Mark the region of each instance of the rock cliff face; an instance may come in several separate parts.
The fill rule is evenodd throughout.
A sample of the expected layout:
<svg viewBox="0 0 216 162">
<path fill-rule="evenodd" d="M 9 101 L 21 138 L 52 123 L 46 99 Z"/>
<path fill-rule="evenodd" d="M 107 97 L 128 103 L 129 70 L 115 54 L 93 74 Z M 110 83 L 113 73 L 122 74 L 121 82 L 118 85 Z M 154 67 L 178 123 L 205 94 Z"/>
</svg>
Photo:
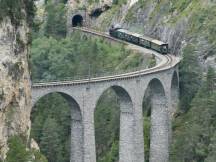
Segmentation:
<svg viewBox="0 0 216 162">
<path fill-rule="evenodd" d="M 83 12 L 88 12 L 83 14 L 85 19 L 86 15 L 84 14 L 87 14 L 87 19 L 91 19 L 90 20 L 86 20 L 87 21 L 86 26 L 89 26 L 98 30 L 104 31 L 108 31 L 109 27 L 113 24 L 120 23 L 121 25 L 124 21 L 126 15 L 130 8 L 138 2 L 138 0 L 100 0 L 97 2 L 93 0 L 86 1 L 84 0 L 77 1 L 75 0 L 69 0 L 67 5 L 69 10 L 69 14 L 67 15 L 71 16 L 71 13 L 75 14 L 78 10 L 83 10 Z M 70 21 L 71 19 L 69 16 L 68 20 Z"/>
<path fill-rule="evenodd" d="M 19 25 L 14 25 L 8 15 L 8 17 L 3 18 L 0 22 L 0 159 L 4 159 L 8 149 L 7 144 L 7 139 L 11 136 L 16 134 L 20 134 L 28 138 L 29 134 L 30 126 L 30 113 L 31 109 L 30 86 L 30 80 L 28 66 L 28 59 L 27 61 L 28 53 L 28 39 L 29 29 L 27 24 L 25 20 L 20 20 Z"/>
<path fill-rule="evenodd" d="M 96 7 L 98 6 L 102 6 L 106 4 L 107 5 L 112 5 L 112 0 L 98 0 L 98 2 L 96 3 L 91 2 L 87 0 L 78 0 L 80 1 L 74 0 L 68 0 L 68 5 L 71 9 L 75 9 L 82 8 L 84 6 L 88 7 L 87 8 L 92 6 Z"/>
<path fill-rule="evenodd" d="M 150 0 L 146 1 L 140 1 L 133 6 L 128 12 L 124 20 L 123 26 L 133 31 L 139 32 L 157 39 L 163 40 L 164 42 L 168 42 L 171 50 L 171 53 L 177 55 L 182 55 L 185 47 L 191 44 L 194 48 L 193 52 L 196 53 L 201 65 L 204 70 L 209 66 L 216 68 L 216 49 L 215 36 L 211 34 L 215 25 L 216 25 L 216 21 L 210 17 L 216 17 L 215 6 L 215 0 L 210 1 L 210 0 L 203 1 L 201 0 L 193 0 L 189 1 L 185 0 L 179 1 L 173 1 L 165 0 L 161 1 Z"/>
<path fill-rule="evenodd" d="M 199 0 L 185 1 L 170 1 L 166 0 L 162 1 L 158 1 L 148 0 L 148 1 L 136 3 L 129 11 L 124 21 L 123 26 L 133 31 L 139 32 L 164 41 L 169 43 L 170 48 L 172 54 L 178 55 L 182 55 L 185 47 L 190 44 L 196 47 L 194 51 L 200 61 L 200 63 L 204 70 L 210 65 L 216 69 L 216 56 L 213 48 L 215 49 L 215 40 L 214 36 L 210 35 L 211 29 L 216 23 L 215 21 L 211 21 L 209 17 L 215 16 L 215 1 L 203 1 Z"/>
</svg>

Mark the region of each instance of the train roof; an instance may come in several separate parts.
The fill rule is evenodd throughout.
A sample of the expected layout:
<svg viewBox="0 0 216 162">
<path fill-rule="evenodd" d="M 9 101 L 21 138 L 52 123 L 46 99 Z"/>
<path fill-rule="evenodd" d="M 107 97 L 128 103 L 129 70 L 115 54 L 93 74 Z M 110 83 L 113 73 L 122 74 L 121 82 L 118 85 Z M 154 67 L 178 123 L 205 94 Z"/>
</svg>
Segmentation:
<svg viewBox="0 0 216 162">
<path fill-rule="evenodd" d="M 120 32 L 122 32 L 128 34 L 129 34 L 133 33 L 125 29 L 122 28 L 117 30 Z"/>
<path fill-rule="evenodd" d="M 141 35 L 141 34 L 131 32 L 125 29 L 120 28 L 122 29 L 118 29 L 118 31 L 124 33 L 135 36 L 135 37 L 139 37 L 139 38 L 147 40 L 152 42 L 158 45 L 161 45 L 168 44 L 163 42 L 149 37 Z"/>
<path fill-rule="evenodd" d="M 150 41 L 152 41 L 154 39 L 146 36 L 142 36 L 139 38 L 144 39 Z"/>
<path fill-rule="evenodd" d="M 118 29 L 118 31 L 124 33 L 135 36 L 136 37 L 141 37 L 143 35 L 139 35 L 141 34 L 131 32 L 125 29 Z"/>
<path fill-rule="evenodd" d="M 163 42 L 155 39 L 153 39 L 152 42 L 158 45 L 162 45 L 167 44 Z"/>
</svg>

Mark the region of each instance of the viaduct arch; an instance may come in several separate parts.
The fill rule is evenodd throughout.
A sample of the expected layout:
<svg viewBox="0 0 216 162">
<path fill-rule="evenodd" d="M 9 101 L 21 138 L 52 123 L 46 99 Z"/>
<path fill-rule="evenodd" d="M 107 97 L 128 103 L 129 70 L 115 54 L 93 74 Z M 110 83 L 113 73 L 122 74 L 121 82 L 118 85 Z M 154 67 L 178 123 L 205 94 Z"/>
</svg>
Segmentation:
<svg viewBox="0 0 216 162">
<path fill-rule="evenodd" d="M 65 92 L 57 91 L 53 92 L 49 92 L 48 90 L 48 92 L 43 94 L 43 95 L 38 97 L 33 104 L 33 107 L 41 98 L 46 96 L 52 93 L 58 93 L 63 97 L 65 98 L 69 105 L 71 112 L 71 148 L 70 146 L 71 152 L 71 162 L 75 162 L 79 161 L 79 162 L 83 161 L 83 124 L 81 110 L 79 105 L 73 97 Z"/>
<path fill-rule="evenodd" d="M 144 162 L 144 149 L 143 126 L 143 118 L 142 109 L 143 99 L 146 93 L 150 92 L 151 113 L 150 154 L 150 162 L 168 162 L 169 145 L 171 137 L 171 118 L 178 100 L 178 64 L 180 60 L 173 56 L 162 56 L 153 51 L 148 51 L 155 54 L 161 62 L 156 67 L 148 69 L 118 75 L 78 80 L 64 81 L 41 83 L 36 83 L 32 85 L 32 103 L 33 105 L 44 95 L 54 92 L 59 92 L 66 98 L 71 106 L 72 117 L 71 122 L 71 137 L 72 141 L 71 146 L 71 162 L 96 162 L 94 118 L 94 113 L 97 103 L 101 96 L 107 89 L 112 88 L 118 96 L 120 103 L 120 137 L 119 162 Z"/>
<path fill-rule="evenodd" d="M 117 95 L 120 106 L 120 135 L 119 139 L 121 139 L 119 145 L 119 155 L 120 159 L 119 160 L 123 162 L 129 160 L 129 161 L 133 161 L 132 155 L 133 147 L 133 135 L 134 137 L 133 130 L 133 115 L 134 117 L 133 110 L 133 103 L 129 93 L 128 94 L 128 90 L 118 85 L 112 85 L 106 89 L 97 97 L 100 97 L 96 99 L 96 103 L 98 103 L 98 101 L 105 92 L 110 89 L 114 90 L 114 91 L 116 94 Z"/>
<path fill-rule="evenodd" d="M 156 161 L 159 159 L 162 161 L 167 161 L 168 157 L 168 147 L 169 133 L 168 112 L 168 101 L 165 92 L 164 87 L 159 79 L 154 78 L 149 82 L 148 87 L 148 92 L 150 96 L 151 112 L 151 117 L 150 115 L 151 120 L 150 137 L 150 161 Z"/>
</svg>

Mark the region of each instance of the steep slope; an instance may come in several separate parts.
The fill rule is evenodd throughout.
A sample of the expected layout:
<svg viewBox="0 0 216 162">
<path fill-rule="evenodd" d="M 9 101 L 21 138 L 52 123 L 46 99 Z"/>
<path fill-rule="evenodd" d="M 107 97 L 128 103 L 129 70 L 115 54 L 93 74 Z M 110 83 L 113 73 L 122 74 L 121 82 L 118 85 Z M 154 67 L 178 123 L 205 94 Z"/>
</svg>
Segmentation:
<svg viewBox="0 0 216 162">
<path fill-rule="evenodd" d="M 171 52 L 176 55 L 182 55 L 182 52 L 185 47 L 191 44 L 195 47 L 194 51 L 199 59 L 204 68 L 206 69 L 207 65 L 211 65 L 214 67 L 216 67 L 215 57 L 216 58 L 214 49 L 215 45 L 215 34 L 214 36 L 216 22 L 214 18 L 216 14 L 215 9 L 215 1 L 211 0 L 201 1 L 203 0 L 194 0 L 190 1 L 184 0 L 179 1 L 173 0 L 171 1 L 167 0 L 155 1 L 151 0 L 145 1 L 140 0 L 137 4 L 133 6 L 128 13 L 125 20 L 124 26 L 130 28 L 130 30 L 137 31 L 156 38 L 164 41 L 169 43 L 171 48 Z"/>
<path fill-rule="evenodd" d="M 29 137 L 30 121 L 31 100 L 30 97 L 30 80 L 28 66 L 28 59 L 29 29 L 29 23 L 26 21 L 31 19 L 31 15 L 27 16 L 27 12 L 33 12 L 33 6 L 32 1 L 17 1 L 17 2 L 5 0 L 1 0 L 0 3 L 0 69 L 0 159 L 4 159 L 7 151 L 8 150 L 7 143 L 8 138 L 16 134 L 21 134 L 22 136 Z"/>
<path fill-rule="evenodd" d="M 216 68 L 216 58 L 214 49 L 216 45 L 215 32 L 215 28 L 216 22 L 214 18 L 216 15 L 216 10 L 215 12 L 216 5 L 215 0 L 190 0 L 192 1 L 184 0 L 157 0 L 159 1 L 151 0 L 141 0 L 137 1 L 127 1 L 127 3 L 124 1 L 118 1 L 118 4 L 112 4 L 110 9 L 103 13 L 93 21 L 92 26 L 98 30 L 107 31 L 111 24 L 120 24 L 124 27 L 132 31 L 144 34 L 154 38 L 159 39 L 165 42 L 168 42 L 171 50 L 171 53 L 177 55 L 182 55 L 185 47 L 191 44 L 195 47 L 193 52 L 196 53 L 198 59 L 204 70 L 207 70 L 207 65 L 211 65 L 212 67 Z"/>
</svg>

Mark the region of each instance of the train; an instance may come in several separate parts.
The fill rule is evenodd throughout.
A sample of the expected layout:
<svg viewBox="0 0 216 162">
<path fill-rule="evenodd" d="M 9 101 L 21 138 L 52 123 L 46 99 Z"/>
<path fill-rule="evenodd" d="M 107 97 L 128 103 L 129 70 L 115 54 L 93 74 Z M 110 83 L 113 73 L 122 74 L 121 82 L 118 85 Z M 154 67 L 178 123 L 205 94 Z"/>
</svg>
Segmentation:
<svg viewBox="0 0 216 162">
<path fill-rule="evenodd" d="M 111 36 L 115 38 L 120 39 L 122 39 L 121 40 L 129 42 L 134 44 L 137 45 L 154 50 L 164 55 L 167 54 L 168 54 L 169 51 L 168 44 L 158 40 L 145 36 L 144 36 L 140 34 L 131 32 L 118 26 L 114 26 L 113 24 L 109 30 L 110 37 Z"/>
</svg>

